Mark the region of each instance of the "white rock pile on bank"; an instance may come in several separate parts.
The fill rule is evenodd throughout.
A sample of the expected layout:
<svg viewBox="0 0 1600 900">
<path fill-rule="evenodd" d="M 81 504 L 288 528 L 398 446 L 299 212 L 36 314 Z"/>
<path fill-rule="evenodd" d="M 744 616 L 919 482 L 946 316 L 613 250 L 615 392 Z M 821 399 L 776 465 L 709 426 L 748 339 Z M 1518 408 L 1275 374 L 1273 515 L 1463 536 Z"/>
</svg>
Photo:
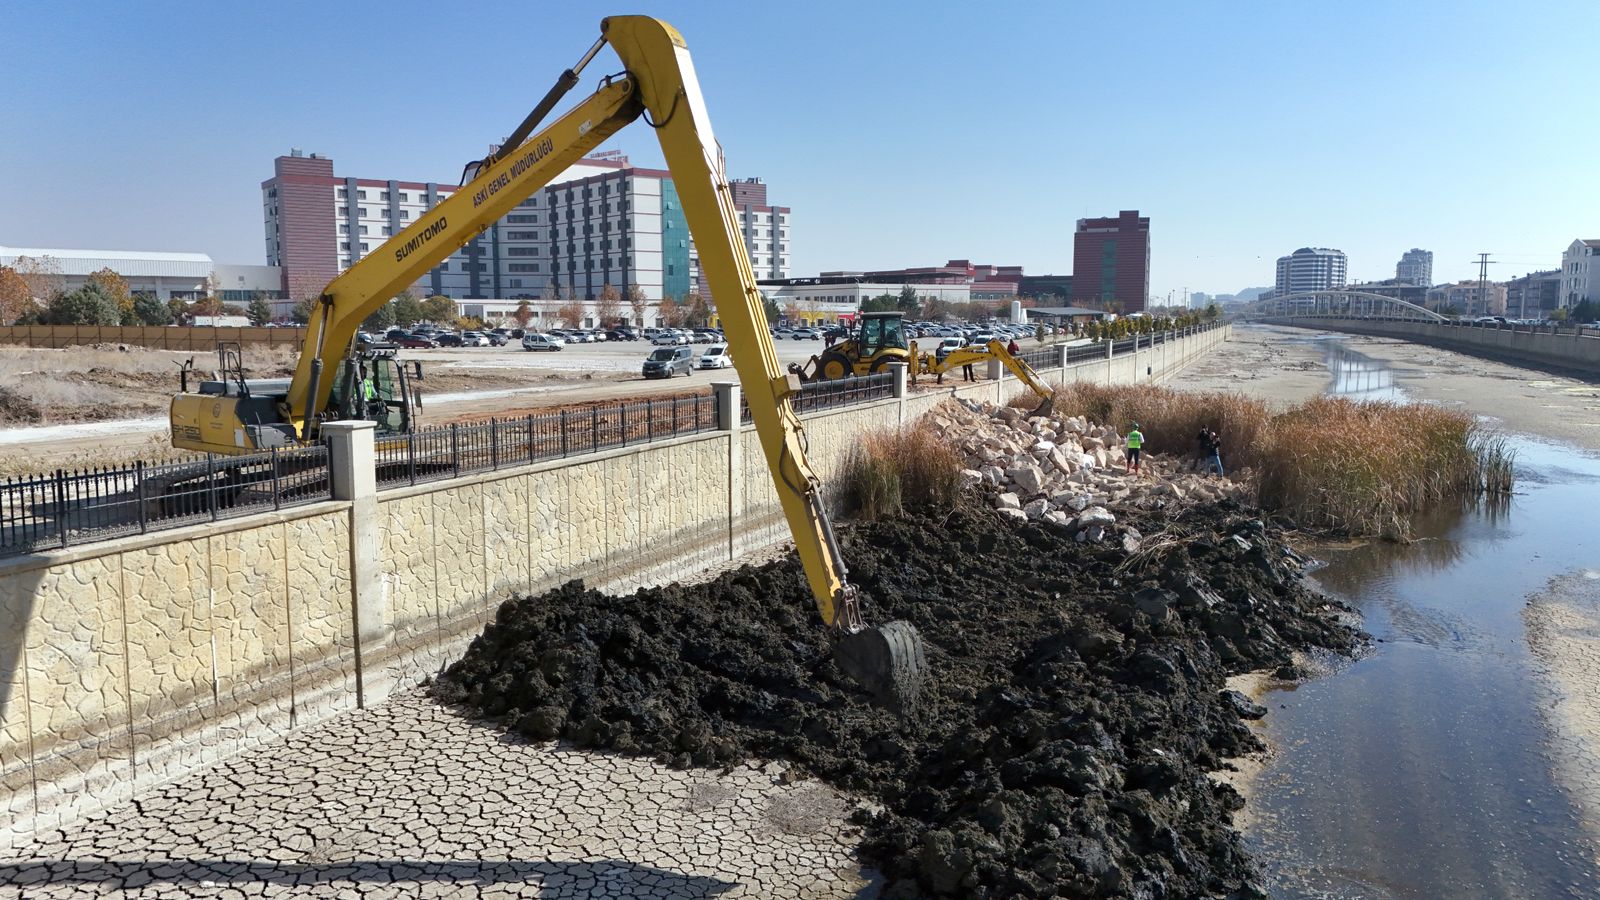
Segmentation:
<svg viewBox="0 0 1600 900">
<path fill-rule="evenodd" d="M 1142 536 L 1132 528 L 1117 529 L 1115 509 L 1123 508 L 1160 509 L 1180 504 L 1206 503 L 1225 498 L 1245 499 L 1247 487 L 1228 479 L 1185 471 L 1195 467 L 1190 435 L 1173 451 L 1143 458 L 1141 473 L 1125 473 L 1124 438 L 1114 428 L 1094 424 L 1081 417 L 1028 417 L 1025 409 L 955 398 L 931 412 L 928 425 L 963 454 L 968 466 L 962 473 L 968 484 L 989 493 L 997 512 L 1020 519 L 1044 521 L 1073 531 L 1078 541 L 1095 542 L 1118 537 L 1129 552 L 1136 551 Z"/>
</svg>

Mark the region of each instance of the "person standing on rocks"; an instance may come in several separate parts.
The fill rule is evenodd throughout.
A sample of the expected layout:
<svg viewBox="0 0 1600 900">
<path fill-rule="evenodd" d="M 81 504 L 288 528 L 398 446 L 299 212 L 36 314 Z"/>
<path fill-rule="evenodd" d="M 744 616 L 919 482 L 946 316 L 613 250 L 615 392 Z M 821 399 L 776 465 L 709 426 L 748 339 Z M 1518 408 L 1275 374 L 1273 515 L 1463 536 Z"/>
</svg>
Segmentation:
<svg viewBox="0 0 1600 900">
<path fill-rule="evenodd" d="M 1139 424 L 1134 422 L 1126 438 L 1126 471 L 1136 473 L 1140 471 L 1140 463 L 1142 450 L 1143 436 L 1139 429 Z"/>
<path fill-rule="evenodd" d="M 1220 458 L 1220 438 L 1215 430 L 1202 427 L 1199 434 L 1201 470 L 1208 473 L 1214 470 L 1219 477 L 1224 475 L 1222 464 Z"/>
</svg>

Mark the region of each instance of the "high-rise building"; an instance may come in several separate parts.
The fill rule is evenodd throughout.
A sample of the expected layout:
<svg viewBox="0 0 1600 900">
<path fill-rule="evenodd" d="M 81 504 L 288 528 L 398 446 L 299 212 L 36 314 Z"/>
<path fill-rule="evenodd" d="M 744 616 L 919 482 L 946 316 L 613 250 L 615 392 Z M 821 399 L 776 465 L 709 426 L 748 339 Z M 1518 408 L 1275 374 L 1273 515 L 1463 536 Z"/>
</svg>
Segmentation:
<svg viewBox="0 0 1600 900">
<path fill-rule="evenodd" d="M 1417 286 L 1428 287 L 1432 286 L 1432 277 L 1433 255 L 1431 251 L 1413 248 L 1403 254 L 1396 267 L 1396 280 Z"/>
<path fill-rule="evenodd" d="M 1139 216 L 1138 210 L 1122 210 L 1117 217 L 1079 219 L 1074 238 L 1074 268 L 1071 278 L 1072 300 L 1076 302 L 1118 302 L 1125 313 L 1143 311 L 1149 291 L 1149 218 Z"/>
<path fill-rule="evenodd" d="M 580 160 L 425 275 L 414 288 L 420 294 L 467 298 L 566 298 L 593 301 L 608 284 L 623 294 L 637 286 L 650 301 L 684 296 L 698 285 L 697 260 L 680 203 L 668 171 L 631 166 L 626 157 L 611 151 Z M 284 270 L 285 288 L 294 299 L 315 296 L 331 279 L 459 189 L 456 185 L 334 176 L 332 160 L 295 151 L 275 161 L 275 176 L 262 183 L 267 259 Z M 766 204 L 766 185 L 756 178 L 733 183 L 741 229 L 758 277 L 787 277 L 789 265 L 789 209 Z"/>
<path fill-rule="evenodd" d="M 1310 291 L 1342 289 L 1346 283 L 1347 256 L 1340 250 L 1325 248 L 1301 248 L 1277 260 L 1277 274 L 1274 296 Z"/>
</svg>

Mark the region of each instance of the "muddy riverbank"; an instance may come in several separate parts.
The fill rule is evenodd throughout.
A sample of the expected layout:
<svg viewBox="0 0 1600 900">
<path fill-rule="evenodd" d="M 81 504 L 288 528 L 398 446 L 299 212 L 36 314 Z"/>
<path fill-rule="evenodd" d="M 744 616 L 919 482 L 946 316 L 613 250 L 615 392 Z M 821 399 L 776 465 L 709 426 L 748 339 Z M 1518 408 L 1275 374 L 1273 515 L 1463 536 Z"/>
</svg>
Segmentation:
<svg viewBox="0 0 1600 900">
<path fill-rule="evenodd" d="M 707 584 L 644 590 L 625 598 L 605 597 L 573 585 L 544 596 L 512 600 L 441 683 L 440 694 L 533 739 L 563 738 L 578 746 L 647 754 L 681 766 L 727 766 L 749 758 L 783 759 L 863 799 L 864 858 L 891 879 L 885 896 L 1222 896 L 1251 887 L 1256 873 L 1229 821 L 1239 796 L 1205 777 L 1232 757 L 1260 748 L 1242 720 L 1265 712 L 1223 688 L 1228 675 L 1285 666 L 1296 648 L 1350 649 L 1356 638 L 1332 604 L 1304 587 L 1280 533 L 1235 505 L 1139 514 L 1128 520 L 1164 550 L 1131 558 L 1124 548 L 1079 543 L 1054 526 L 1012 522 L 981 508 L 850 528 L 847 556 L 875 619 L 909 618 L 929 641 L 932 678 L 918 715 L 906 722 L 867 704 L 833 665 L 795 559 L 730 572 Z"/>
</svg>

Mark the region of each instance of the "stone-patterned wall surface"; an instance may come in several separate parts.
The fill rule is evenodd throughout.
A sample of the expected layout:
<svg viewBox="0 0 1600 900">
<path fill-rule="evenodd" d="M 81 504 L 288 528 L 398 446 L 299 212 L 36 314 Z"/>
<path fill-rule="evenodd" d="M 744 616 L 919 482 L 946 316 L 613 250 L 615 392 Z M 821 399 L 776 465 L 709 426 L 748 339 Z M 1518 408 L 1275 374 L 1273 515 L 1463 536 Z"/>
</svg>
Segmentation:
<svg viewBox="0 0 1600 900">
<path fill-rule="evenodd" d="M 350 601 L 348 519 L 342 503 L 119 541 L 42 560 L 13 561 L 0 576 L 0 722 L 1 849 L 38 827 L 63 822 L 285 732 L 299 720 L 314 721 L 355 704 L 355 663 Z"/>
<path fill-rule="evenodd" d="M 755 428 L 748 426 L 534 466 L 389 491 L 377 496 L 374 520 L 351 524 L 357 504 L 339 501 L 112 541 L 0 564 L 0 851 L 28 836 L 345 709 L 378 701 L 395 688 L 416 683 L 449 661 L 511 591 L 538 591 L 577 577 L 616 593 L 683 579 L 790 539 Z M 1011 378 L 912 392 L 908 397 L 813 413 L 804 418 L 810 464 L 826 484 L 838 473 L 863 433 L 912 420 L 951 394 L 998 402 L 1022 389 Z M 1047 380 L 1160 381 L 1227 336 L 1226 327 L 1115 359 L 1040 371 Z M 352 548 L 377 531 L 376 598 L 359 596 Z"/>
</svg>

